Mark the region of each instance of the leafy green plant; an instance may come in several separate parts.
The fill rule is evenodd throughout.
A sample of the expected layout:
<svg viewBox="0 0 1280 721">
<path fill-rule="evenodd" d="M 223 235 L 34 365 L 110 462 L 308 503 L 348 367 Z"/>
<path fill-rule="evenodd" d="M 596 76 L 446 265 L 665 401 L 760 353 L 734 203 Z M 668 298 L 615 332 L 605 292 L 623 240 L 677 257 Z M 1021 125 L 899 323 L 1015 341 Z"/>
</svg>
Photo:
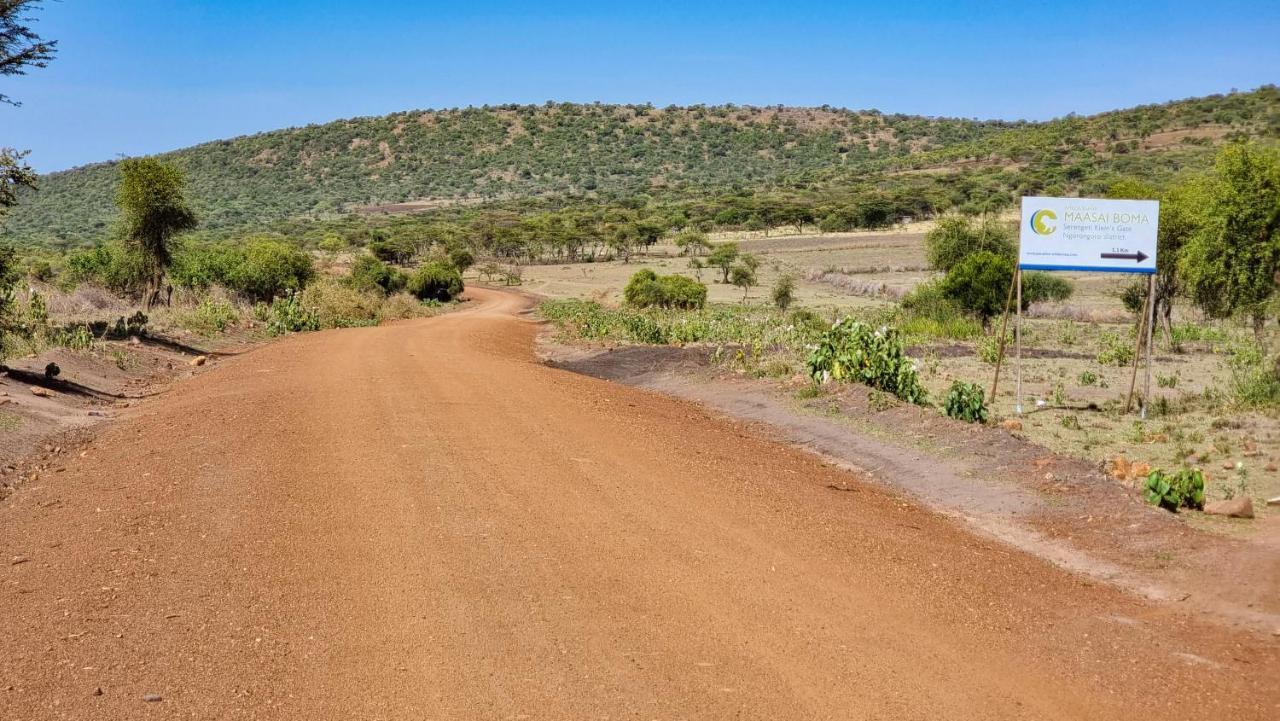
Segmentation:
<svg viewBox="0 0 1280 721">
<path fill-rule="evenodd" d="M 421 300 L 434 300 L 442 302 L 452 301 L 464 291 L 463 280 L 458 270 L 448 263 L 436 261 L 424 265 L 410 276 L 406 286 L 407 291 Z"/>
<path fill-rule="evenodd" d="M 874 329 L 861 322 L 846 318 L 834 326 L 821 337 L 807 359 L 809 374 L 817 382 L 821 383 L 829 380 L 859 382 L 891 394 L 907 402 L 921 404 L 925 402 L 926 391 L 920 382 L 914 362 L 906 356 L 899 334 L 894 328 L 886 327 Z"/>
<path fill-rule="evenodd" d="M 292 290 L 283 297 L 274 299 L 269 308 L 267 315 L 267 331 L 269 335 L 276 336 L 292 332 L 319 331 L 320 323 L 316 313 L 302 302 L 301 294 Z"/>
<path fill-rule="evenodd" d="M 986 423 L 988 419 L 988 410 L 985 400 L 985 390 L 976 384 L 955 380 L 950 388 L 945 403 L 945 412 L 947 416 L 972 423 Z"/>
<path fill-rule="evenodd" d="M 210 334 L 223 332 L 240 318 L 239 311 L 229 301 L 213 298 L 206 298 L 193 310 L 180 316 L 179 322 L 186 327 L 199 333 Z"/>
<path fill-rule="evenodd" d="M 1133 361 L 1134 348 L 1131 342 L 1112 331 L 1106 331 L 1101 336 L 1099 340 L 1101 348 L 1097 356 L 1097 362 L 1102 365 L 1127 366 Z"/>
<path fill-rule="evenodd" d="M 1159 506 L 1173 512 L 1183 507 L 1202 510 L 1205 499 L 1205 485 L 1202 472 L 1198 469 L 1183 468 L 1173 473 L 1167 473 L 1158 469 L 1151 471 L 1144 484 L 1144 498 L 1150 504 Z"/>
<path fill-rule="evenodd" d="M 1078 378 L 1079 384 L 1083 386 L 1094 386 L 1098 384 L 1099 378 L 1098 374 L 1090 370 L 1086 370 L 1081 372 Z"/>
</svg>

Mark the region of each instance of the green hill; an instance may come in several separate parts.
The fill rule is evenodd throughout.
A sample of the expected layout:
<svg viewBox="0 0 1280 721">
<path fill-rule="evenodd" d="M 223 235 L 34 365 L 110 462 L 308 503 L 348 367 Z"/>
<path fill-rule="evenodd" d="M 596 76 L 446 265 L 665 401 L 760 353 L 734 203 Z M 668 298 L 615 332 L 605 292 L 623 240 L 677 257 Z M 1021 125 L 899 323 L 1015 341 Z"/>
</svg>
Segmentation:
<svg viewBox="0 0 1280 721">
<path fill-rule="evenodd" d="M 1280 136 L 1280 91 L 1271 85 L 1251 92 L 1222 95 L 1039 123 L 932 118 L 830 108 L 680 107 L 556 104 L 419 111 L 348 120 L 212 142 L 163 155 L 186 170 L 203 229 L 230 232 L 288 220 L 332 218 L 369 207 L 411 203 L 400 210 L 529 198 L 689 197 L 712 192 L 836 189 L 853 183 L 892 186 L 926 175 L 935 186 L 940 178 L 981 175 L 1009 190 L 1048 189 L 1067 193 L 1099 175 L 1128 173 L 1158 178 L 1203 161 L 1212 146 L 1234 137 Z M 112 162 L 47 175 L 0 224 L 0 238 L 20 244 L 65 247 L 87 244 L 108 234 L 115 211 L 112 201 L 117 175 Z"/>
</svg>

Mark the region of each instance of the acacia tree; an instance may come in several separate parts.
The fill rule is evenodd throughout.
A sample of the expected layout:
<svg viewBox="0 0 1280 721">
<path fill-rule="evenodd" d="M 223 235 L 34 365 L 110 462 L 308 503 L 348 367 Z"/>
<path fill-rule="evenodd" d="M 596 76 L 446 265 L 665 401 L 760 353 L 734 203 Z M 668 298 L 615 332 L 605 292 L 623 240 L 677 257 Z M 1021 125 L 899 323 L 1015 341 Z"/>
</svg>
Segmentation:
<svg viewBox="0 0 1280 721">
<path fill-rule="evenodd" d="M 730 271 L 738 257 L 739 253 L 739 246 L 735 243 L 725 243 L 715 247 L 707 259 L 707 265 L 713 267 L 719 268 L 722 272 L 722 282 L 728 283 L 730 279 Z"/>
<path fill-rule="evenodd" d="M 1200 191 L 1200 216 L 1180 254 L 1179 270 L 1193 299 L 1210 317 L 1224 318 L 1242 312 L 1253 319 L 1255 333 L 1261 336 L 1267 313 L 1267 304 L 1275 296 L 1280 265 L 1280 149 L 1245 145 L 1225 147 L 1217 157 L 1213 170 Z"/>
<path fill-rule="evenodd" d="M 147 283 L 144 298 L 144 306 L 148 311 L 158 301 L 166 273 L 172 261 L 174 238 L 180 233 L 194 228 L 197 224 L 196 214 L 189 206 L 184 194 L 185 178 L 180 170 L 155 158 L 131 158 L 120 163 L 122 181 L 117 194 L 116 202 L 121 211 L 121 229 L 125 242 L 141 256 L 147 271 Z"/>
<path fill-rule="evenodd" d="M 40 6 L 39 0 L 0 0 L 0 76 L 13 76 L 25 74 L 28 68 L 43 68 L 54 56 L 56 41 L 43 41 L 29 26 L 30 18 L 26 13 Z M 21 160 L 27 153 L 0 146 L 0 214 L 16 203 L 18 188 L 23 186 L 35 188 L 36 179 L 34 171 Z M 19 105 L 16 101 L 0 92 L 0 104 Z"/>
</svg>

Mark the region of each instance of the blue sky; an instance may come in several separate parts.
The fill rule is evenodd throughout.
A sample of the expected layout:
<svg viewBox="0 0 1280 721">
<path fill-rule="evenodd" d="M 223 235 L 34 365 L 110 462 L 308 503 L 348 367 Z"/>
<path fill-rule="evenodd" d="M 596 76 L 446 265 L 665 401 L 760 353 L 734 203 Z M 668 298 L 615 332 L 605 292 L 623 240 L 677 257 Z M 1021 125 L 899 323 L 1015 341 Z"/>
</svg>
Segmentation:
<svg viewBox="0 0 1280 721">
<path fill-rule="evenodd" d="M 50 67 L 20 78 L 0 78 L 0 90 L 25 103 L 17 109 L 0 106 L 0 144 L 29 149 L 36 169 L 49 171 L 124 155 L 146 154 L 258 131 L 409 109 L 554 100 L 571 101 L 831 105 L 930 115 L 1039 120 L 1280 82 L 1280 2 L 1094 2 L 783 2 L 556 2 L 418 2 L 303 0 L 47 0 L 36 27 L 46 38 L 59 40 L 59 56 Z"/>
</svg>

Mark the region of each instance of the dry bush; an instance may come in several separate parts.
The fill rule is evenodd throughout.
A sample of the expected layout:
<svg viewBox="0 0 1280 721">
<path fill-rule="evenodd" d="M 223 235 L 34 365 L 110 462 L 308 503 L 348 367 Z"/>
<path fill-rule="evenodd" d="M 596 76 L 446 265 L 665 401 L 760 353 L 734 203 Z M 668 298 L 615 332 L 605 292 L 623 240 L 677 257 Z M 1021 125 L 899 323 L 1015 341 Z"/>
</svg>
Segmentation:
<svg viewBox="0 0 1280 721">
<path fill-rule="evenodd" d="M 806 281 L 821 283 L 829 285 L 850 295 L 865 297 L 875 297 L 898 301 L 907 295 L 908 291 L 902 288 L 891 286 L 882 281 L 862 279 L 853 276 L 818 268 L 810 268 L 805 275 Z"/>
<path fill-rule="evenodd" d="M 39 293 L 45 302 L 50 318 L 61 322 L 87 320 L 94 320 L 109 316 L 127 315 L 137 307 L 128 299 L 122 298 L 101 287 L 86 284 L 82 284 L 70 292 L 64 292 L 55 286 L 38 282 L 33 282 L 15 296 L 17 301 L 26 304 L 29 300 L 31 291 Z"/>
<path fill-rule="evenodd" d="M 379 315 L 381 320 L 386 321 L 416 318 L 429 316 L 433 314 L 433 309 L 419 301 L 410 294 L 402 292 L 393 295 L 383 300 Z"/>
<path fill-rule="evenodd" d="M 1033 303 L 1026 312 L 1024 316 L 1031 318 L 1053 320 L 1069 320 L 1085 323 L 1129 323 L 1133 320 L 1132 316 L 1122 308 L 1088 308 L 1076 305 L 1057 303 Z"/>
<path fill-rule="evenodd" d="M 300 301 L 302 305 L 314 313 L 321 328 L 328 328 L 373 325 L 379 321 L 382 299 L 378 294 L 358 291 L 332 279 L 325 278 L 312 283 L 301 293 Z"/>
</svg>

